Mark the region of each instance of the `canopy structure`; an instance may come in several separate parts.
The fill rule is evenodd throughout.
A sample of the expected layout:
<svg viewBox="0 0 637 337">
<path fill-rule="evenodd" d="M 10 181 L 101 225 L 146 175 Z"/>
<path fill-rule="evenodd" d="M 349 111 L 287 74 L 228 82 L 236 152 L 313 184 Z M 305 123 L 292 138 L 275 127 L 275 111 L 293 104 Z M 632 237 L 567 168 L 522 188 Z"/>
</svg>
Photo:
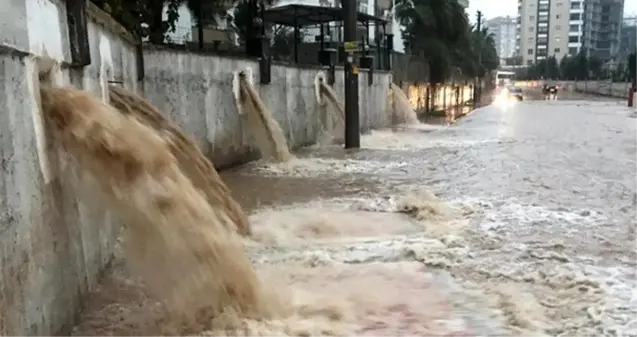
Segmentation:
<svg viewBox="0 0 637 337">
<path fill-rule="evenodd" d="M 317 6 L 307 5 L 292 4 L 273 8 L 264 11 L 264 21 L 286 26 L 299 27 L 314 25 L 338 21 L 343 21 L 343 13 L 342 9 L 334 7 Z M 359 22 L 367 24 L 371 22 L 375 23 L 379 25 L 387 24 L 389 21 L 383 18 L 360 12 L 359 11 L 357 17 Z"/>
<path fill-rule="evenodd" d="M 301 27 L 314 26 L 319 25 L 321 30 L 320 39 L 320 54 L 324 49 L 324 28 L 330 29 L 329 25 L 324 25 L 333 22 L 343 22 L 343 12 L 342 8 L 321 6 L 291 4 L 283 6 L 271 8 L 262 12 L 262 18 L 265 23 L 271 23 L 286 26 L 293 27 L 294 31 L 295 41 L 299 41 L 299 30 Z M 357 12 L 357 18 L 358 22 L 363 23 L 366 28 L 369 36 L 369 28 L 371 24 L 382 27 L 383 32 L 385 32 L 385 26 L 389 21 L 381 17 L 371 15 L 361 12 Z M 295 42 L 294 54 L 294 61 L 298 63 L 298 42 Z"/>
</svg>

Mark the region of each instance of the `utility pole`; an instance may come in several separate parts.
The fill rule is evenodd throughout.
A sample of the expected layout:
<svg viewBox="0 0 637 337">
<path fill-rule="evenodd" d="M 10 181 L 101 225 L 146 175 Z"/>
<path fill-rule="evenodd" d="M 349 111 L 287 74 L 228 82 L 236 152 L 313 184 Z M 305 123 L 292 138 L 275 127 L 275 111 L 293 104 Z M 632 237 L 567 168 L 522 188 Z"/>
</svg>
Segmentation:
<svg viewBox="0 0 637 337">
<path fill-rule="evenodd" d="M 360 148 L 360 141 L 358 83 L 358 67 L 355 61 L 354 52 L 358 51 L 359 47 L 356 34 L 357 22 L 357 1 L 351 0 L 342 0 L 344 39 L 344 49 L 346 56 L 344 70 L 345 98 L 345 148 Z"/>
<path fill-rule="evenodd" d="M 481 52 L 482 54 L 482 37 L 481 35 L 482 13 L 479 9 L 477 12 L 477 33 L 479 38 L 478 41 L 479 45 L 478 46 L 478 63 L 480 71 L 482 70 L 482 60 L 481 62 L 482 57 Z M 477 107 L 477 103 L 479 102 L 481 95 L 480 80 L 478 76 L 474 83 L 474 91 L 473 89 L 474 98 L 473 96 L 474 107 Z"/>
</svg>

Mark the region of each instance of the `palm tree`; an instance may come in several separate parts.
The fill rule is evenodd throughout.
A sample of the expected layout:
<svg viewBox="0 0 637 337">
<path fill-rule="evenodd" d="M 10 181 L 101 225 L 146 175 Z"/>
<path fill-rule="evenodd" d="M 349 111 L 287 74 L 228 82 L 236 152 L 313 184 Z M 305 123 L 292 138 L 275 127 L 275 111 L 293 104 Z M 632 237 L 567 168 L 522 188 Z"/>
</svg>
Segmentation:
<svg viewBox="0 0 637 337">
<path fill-rule="evenodd" d="M 434 83 L 442 83 L 448 76 L 453 63 L 451 61 L 454 54 L 467 46 L 467 34 L 468 20 L 462 6 L 455 0 L 396 0 L 396 14 L 401 24 L 404 28 L 402 32 L 403 39 L 412 54 L 422 56 L 427 59 L 430 70 L 430 81 Z"/>
</svg>

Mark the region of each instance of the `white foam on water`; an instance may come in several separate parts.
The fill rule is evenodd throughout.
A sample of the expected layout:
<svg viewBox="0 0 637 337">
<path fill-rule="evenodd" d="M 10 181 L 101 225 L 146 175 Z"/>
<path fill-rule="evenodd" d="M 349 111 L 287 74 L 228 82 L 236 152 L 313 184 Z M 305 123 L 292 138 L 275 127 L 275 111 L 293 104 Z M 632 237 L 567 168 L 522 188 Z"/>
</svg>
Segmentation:
<svg viewBox="0 0 637 337">
<path fill-rule="evenodd" d="M 486 201 L 468 197 L 463 203 L 473 203 L 475 208 L 481 210 L 479 224 L 468 244 L 480 243 L 481 249 L 472 249 L 468 252 L 455 250 L 450 261 L 462 261 L 451 266 L 460 270 L 456 275 L 461 275 L 494 296 L 493 307 L 500 307 L 511 324 L 511 332 L 527 334 L 529 328 L 543 331 L 550 335 L 566 336 L 579 335 L 628 336 L 629 328 L 635 325 L 634 318 L 637 314 L 635 290 L 634 267 L 602 265 L 601 257 L 581 252 L 583 231 L 610 220 L 603 214 L 592 210 L 566 209 L 555 210 L 535 205 L 524 205 L 516 200 L 494 199 Z M 526 236 L 529 240 L 520 240 Z"/>
<path fill-rule="evenodd" d="M 420 123 L 418 124 L 401 124 L 395 125 L 391 128 L 396 129 L 398 129 L 402 131 L 438 131 L 448 129 L 449 127 L 448 125 L 428 124 L 424 123 Z"/>
<path fill-rule="evenodd" d="M 342 159 L 320 158 L 293 158 L 288 161 L 280 163 L 270 163 L 264 162 L 256 163 L 251 170 L 261 175 L 288 176 L 309 177 L 324 174 L 349 174 L 362 173 L 371 174 L 390 169 L 399 169 L 407 166 L 407 162 L 387 162 L 368 160 Z"/>
<path fill-rule="evenodd" d="M 476 140 L 468 139 L 464 140 L 460 139 L 438 138 L 433 137 L 421 132 L 398 132 L 386 129 L 384 130 L 372 130 L 371 134 L 361 136 L 361 145 L 363 148 L 384 150 L 414 150 L 436 148 L 459 148 L 470 147 L 483 144 L 496 143 L 503 141 L 499 138 Z"/>
</svg>

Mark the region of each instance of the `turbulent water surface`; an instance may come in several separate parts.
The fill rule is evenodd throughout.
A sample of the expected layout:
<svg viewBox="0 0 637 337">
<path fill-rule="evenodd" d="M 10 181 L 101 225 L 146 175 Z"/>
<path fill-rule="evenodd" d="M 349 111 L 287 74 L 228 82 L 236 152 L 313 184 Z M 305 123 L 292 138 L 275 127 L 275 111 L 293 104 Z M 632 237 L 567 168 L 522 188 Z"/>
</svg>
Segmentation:
<svg viewBox="0 0 637 337">
<path fill-rule="evenodd" d="M 636 166 L 636 121 L 620 103 L 597 101 L 524 102 L 508 107 L 489 106 L 478 110 L 451 128 L 417 125 L 373 132 L 362 139 L 363 149 L 348 153 L 337 147 L 306 148 L 289 162 L 277 164 L 253 163 L 222 174 L 238 201 L 251 212 L 254 235 L 245 243 L 261 278 L 288 290 L 300 309 L 278 330 L 288 334 L 437 335 L 560 335 L 635 336 L 637 331 L 635 290 Z M 79 334 L 111 331 L 106 326 L 130 313 L 126 301 L 137 304 L 144 300 L 123 293 L 122 297 L 95 304 L 75 333 Z M 105 287 L 126 288 L 126 278 L 113 281 Z M 118 312 L 111 309 L 118 300 Z"/>
</svg>

